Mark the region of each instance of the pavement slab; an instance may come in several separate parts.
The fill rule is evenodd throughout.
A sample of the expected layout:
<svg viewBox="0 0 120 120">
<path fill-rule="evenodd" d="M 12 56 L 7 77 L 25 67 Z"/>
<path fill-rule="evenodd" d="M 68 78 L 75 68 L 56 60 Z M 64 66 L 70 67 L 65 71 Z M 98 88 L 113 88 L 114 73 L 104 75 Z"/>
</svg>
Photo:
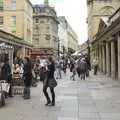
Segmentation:
<svg viewBox="0 0 120 120">
<path fill-rule="evenodd" d="M 62 76 L 64 77 L 60 80 L 58 80 L 58 85 L 55 89 L 56 95 L 56 106 L 54 107 L 45 107 L 44 105 L 46 101 L 44 95 L 42 91 L 42 84 L 43 83 L 39 82 L 37 87 L 35 88 L 31 88 L 31 99 L 29 100 L 23 100 L 22 96 L 15 96 L 11 98 L 6 99 L 6 106 L 0 108 L 0 120 L 52 120 L 120 120 L 120 83 L 119 81 L 115 81 L 101 74 L 99 74 L 96 76 L 94 76 L 91 71 L 90 77 L 88 77 L 85 81 L 83 80 L 81 81 L 76 75 L 76 81 L 72 81 L 69 76 L 69 72 L 67 70 L 67 74 Z"/>
</svg>

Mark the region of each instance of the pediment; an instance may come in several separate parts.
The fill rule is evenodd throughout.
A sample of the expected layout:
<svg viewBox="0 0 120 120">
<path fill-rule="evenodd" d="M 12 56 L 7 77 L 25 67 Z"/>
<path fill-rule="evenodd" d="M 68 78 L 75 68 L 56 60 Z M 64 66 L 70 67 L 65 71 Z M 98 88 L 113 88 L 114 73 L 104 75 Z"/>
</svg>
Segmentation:
<svg viewBox="0 0 120 120">
<path fill-rule="evenodd" d="M 99 33 L 105 32 L 104 31 L 106 27 L 107 29 L 107 22 L 101 18 L 99 23 L 98 32 Z"/>
</svg>

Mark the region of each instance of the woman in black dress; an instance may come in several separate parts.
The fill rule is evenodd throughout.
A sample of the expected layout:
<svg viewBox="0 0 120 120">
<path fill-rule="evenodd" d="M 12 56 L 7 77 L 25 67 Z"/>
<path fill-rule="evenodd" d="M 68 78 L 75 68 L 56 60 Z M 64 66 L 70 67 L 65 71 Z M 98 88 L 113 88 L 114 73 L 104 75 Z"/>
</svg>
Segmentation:
<svg viewBox="0 0 120 120">
<path fill-rule="evenodd" d="M 44 81 L 43 91 L 45 96 L 47 100 L 47 103 L 44 105 L 48 105 L 55 106 L 55 97 L 54 86 L 55 88 L 57 84 L 56 83 L 54 76 L 55 68 L 55 64 L 51 57 L 49 57 L 47 68 L 46 73 L 46 79 Z M 52 96 L 52 101 L 51 101 L 49 96 L 47 92 L 47 88 L 50 87 L 50 89 Z"/>
</svg>

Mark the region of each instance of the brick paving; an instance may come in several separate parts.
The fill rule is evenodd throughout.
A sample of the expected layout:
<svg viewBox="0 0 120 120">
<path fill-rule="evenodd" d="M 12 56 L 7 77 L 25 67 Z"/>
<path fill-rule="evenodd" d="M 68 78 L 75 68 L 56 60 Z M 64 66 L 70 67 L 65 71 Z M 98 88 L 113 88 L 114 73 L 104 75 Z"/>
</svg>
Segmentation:
<svg viewBox="0 0 120 120">
<path fill-rule="evenodd" d="M 39 83 L 38 87 L 36 88 L 32 88 L 32 95 L 30 100 L 23 100 L 21 96 L 16 96 L 12 98 L 7 99 L 7 103 L 5 107 L 1 108 L 0 109 L 0 120 L 52 120 L 120 120 L 120 82 L 118 81 L 114 81 L 107 77 L 102 75 L 94 76 L 92 75 L 84 81 L 82 81 L 77 78 L 76 77 L 77 81 L 73 81 L 69 79 L 69 73 L 67 73 L 67 75 L 63 77 L 65 79 L 59 80 L 57 88 L 55 89 L 56 93 L 56 106 L 54 107 L 46 107 L 44 106 L 45 102 L 45 100 L 44 96 L 42 92 L 42 83 Z"/>
</svg>

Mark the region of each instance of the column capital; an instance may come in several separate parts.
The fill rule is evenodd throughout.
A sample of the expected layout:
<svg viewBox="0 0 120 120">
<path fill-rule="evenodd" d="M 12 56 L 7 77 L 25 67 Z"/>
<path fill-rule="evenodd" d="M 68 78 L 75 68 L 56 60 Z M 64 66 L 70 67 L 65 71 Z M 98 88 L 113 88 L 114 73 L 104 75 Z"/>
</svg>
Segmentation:
<svg viewBox="0 0 120 120">
<path fill-rule="evenodd" d="M 108 38 L 109 43 L 110 41 L 114 41 L 115 39 L 116 38 L 112 36 Z"/>
</svg>

